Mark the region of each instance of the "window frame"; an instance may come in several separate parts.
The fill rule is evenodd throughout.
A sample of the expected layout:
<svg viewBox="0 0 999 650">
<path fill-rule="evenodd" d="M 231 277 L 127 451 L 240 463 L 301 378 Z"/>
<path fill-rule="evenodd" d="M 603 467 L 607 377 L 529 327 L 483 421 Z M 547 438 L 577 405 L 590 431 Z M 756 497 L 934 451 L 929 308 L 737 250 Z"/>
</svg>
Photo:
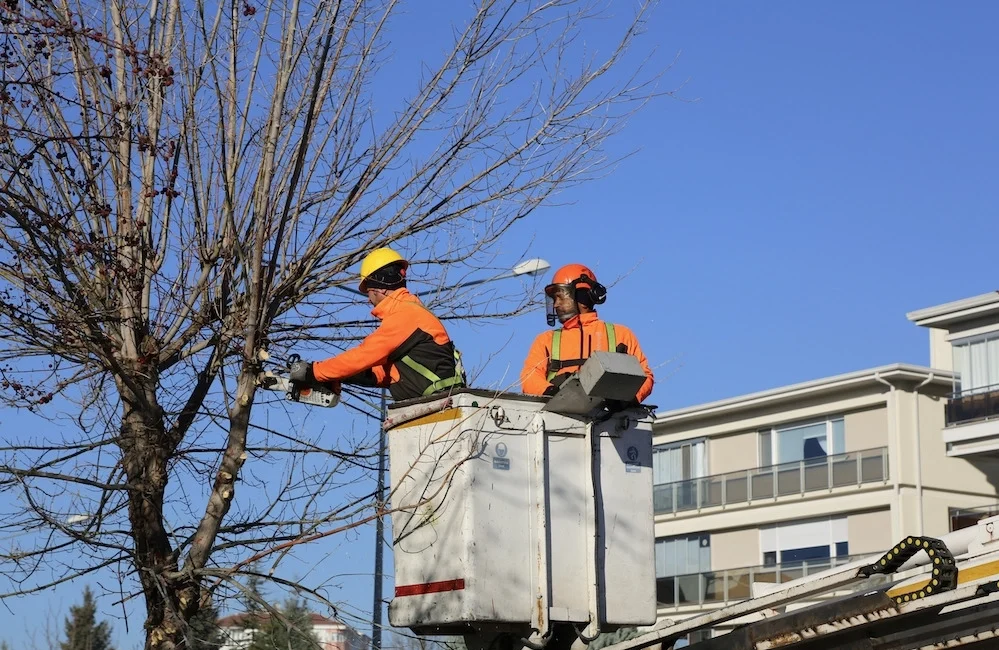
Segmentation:
<svg viewBox="0 0 999 650">
<path fill-rule="evenodd" d="M 825 423 L 825 440 L 829 450 L 825 455 L 825 458 L 846 453 L 845 415 L 837 414 L 823 417 L 786 423 L 757 429 L 757 468 L 763 468 L 795 461 L 782 460 L 779 456 L 779 440 L 781 432 Z M 764 466 L 764 445 L 762 440 L 763 436 L 769 436 L 770 450 L 770 463 Z M 838 441 L 833 423 L 842 420 L 842 439 Z M 807 462 L 816 460 L 816 458 L 809 459 L 798 459 Z M 844 448 L 836 448 L 840 446 Z"/>
<path fill-rule="evenodd" d="M 989 344 L 999 347 L 999 329 L 956 339 L 949 341 L 951 348 L 951 362 L 955 377 L 953 384 L 953 393 L 963 395 L 967 390 L 969 395 L 975 392 L 990 392 L 999 389 L 999 384 L 990 383 L 965 389 L 965 380 L 963 371 L 968 369 L 958 368 L 958 348 L 968 348 L 972 345 L 979 343 L 986 343 L 985 361 L 986 365 L 985 372 L 986 377 L 990 377 L 992 373 L 989 362 L 991 356 L 988 352 Z M 969 349 L 968 361 L 971 362 Z"/>
<path fill-rule="evenodd" d="M 787 562 L 782 557 L 784 553 L 801 549 L 817 548 L 824 545 L 784 547 L 781 541 L 780 529 L 789 529 L 793 526 L 799 526 L 803 524 L 817 525 L 824 524 L 828 526 L 827 536 L 828 540 L 829 559 L 849 556 L 849 542 L 848 515 L 830 515 L 828 516 L 808 519 L 801 521 L 791 521 L 781 522 L 759 528 L 760 562 L 762 566 L 772 566 L 783 565 Z M 774 548 L 770 549 L 764 538 L 773 529 L 774 541 Z M 769 564 L 767 556 L 773 554 L 773 559 Z M 791 560 L 790 563 L 801 563 L 797 560 Z M 837 529 L 841 530 L 838 535 Z"/>
<path fill-rule="evenodd" d="M 677 482 L 691 481 L 711 475 L 708 448 L 708 437 L 702 436 L 673 442 L 654 445 L 653 450 L 653 485 L 666 485 Z M 690 446 L 689 463 L 691 476 L 684 478 L 675 478 L 669 481 L 659 482 L 655 480 L 656 473 L 655 468 L 657 454 L 677 449 L 681 450 L 680 455 L 681 467 L 679 472 L 683 475 L 683 454 L 682 449 L 686 446 Z M 702 445 L 702 463 L 701 474 L 697 474 L 694 461 L 694 447 L 697 443 Z"/>
<path fill-rule="evenodd" d="M 658 565 L 658 549 L 660 542 L 676 542 L 683 541 L 685 545 L 696 539 L 698 543 L 698 564 L 700 567 L 701 559 L 700 554 L 704 553 L 703 549 L 707 549 L 706 553 L 707 557 L 706 561 L 707 567 L 698 569 L 695 573 L 699 573 L 710 572 L 712 563 L 711 550 L 711 534 L 707 532 L 702 532 L 683 535 L 677 535 L 661 537 L 656 537 L 654 545 L 654 563 Z M 690 575 L 689 572 L 660 575 L 659 574 L 657 565 L 654 569 L 656 579 L 672 578 L 684 575 Z"/>
</svg>

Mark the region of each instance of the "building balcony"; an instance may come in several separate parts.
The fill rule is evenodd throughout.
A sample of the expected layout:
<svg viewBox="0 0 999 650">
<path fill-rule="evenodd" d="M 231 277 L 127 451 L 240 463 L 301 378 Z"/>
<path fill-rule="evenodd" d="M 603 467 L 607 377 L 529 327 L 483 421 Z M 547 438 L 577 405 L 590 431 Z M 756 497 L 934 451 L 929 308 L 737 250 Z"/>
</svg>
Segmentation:
<svg viewBox="0 0 999 650">
<path fill-rule="evenodd" d="M 676 607 L 714 605 L 722 605 L 751 598 L 751 583 L 782 584 L 858 560 L 869 555 L 857 555 L 773 565 L 769 566 L 764 565 L 657 578 L 657 599 L 659 607 Z"/>
<path fill-rule="evenodd" d="M 999 515 L 999 505 L 988 506 L 973 508 L 949 508 L 949 515 L 950 523 L 949 532 L 977 526 L 979 521 L 985 518 L 992 517 Z"/>
<path fill-rule="evenodd" d="M 952 426 L 987 419 L 999 418 L 999 384 L 951 394 L 948 399 L 946 406 L 946 426 Z"/>
<path fill-rule="evenodd" d="M 993 385 L 963 391 L 951 394 L 947 401 L 945 411 L 945 426 L 941 433 L 949 456 L 976 456 L 994 458 L 999 458 L 999 386 Z"/>
<path fill-rule="evenodd" d="M 751 504 L 756 501 L 829 490 L 836 488 L 887 482 L 889 477 L 888 452 L 886 446 L 840 454 L 704 477 L 654 486 L 654 502 L 655 514 L 672 514 L 711 507 Z"/>
</svg>

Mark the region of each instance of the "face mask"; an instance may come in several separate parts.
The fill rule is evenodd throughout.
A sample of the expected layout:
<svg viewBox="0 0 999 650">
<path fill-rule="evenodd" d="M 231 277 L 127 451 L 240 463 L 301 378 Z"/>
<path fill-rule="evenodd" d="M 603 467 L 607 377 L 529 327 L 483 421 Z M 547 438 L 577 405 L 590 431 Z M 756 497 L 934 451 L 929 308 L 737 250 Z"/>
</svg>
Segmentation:
<svg viewBox="0 0 999 650">
<path fill-rule="evenodd" d="M 575 299 L 575 293 L 573 289 L 566 285 L 550 285 L 545 289 L 546 297 L 546 318 L 549 326 L 554 326 L 556 319 L 560 322 L 564 323 L 579 314 Z M 556 308 L 556 301 L 558 302 L 560 308 Z"/>
</svg>

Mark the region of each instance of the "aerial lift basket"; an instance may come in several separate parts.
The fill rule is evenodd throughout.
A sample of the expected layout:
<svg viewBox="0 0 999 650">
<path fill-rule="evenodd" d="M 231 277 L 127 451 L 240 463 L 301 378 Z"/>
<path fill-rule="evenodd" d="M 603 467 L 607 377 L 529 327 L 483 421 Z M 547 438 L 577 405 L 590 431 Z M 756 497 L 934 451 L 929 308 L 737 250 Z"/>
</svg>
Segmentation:
<svg viewBox="0 0 999 650">
<path fill-rule="evenodd" d="M 582 643 L 621 626 L 651 625 L 656 619 L 652 482 L 652 416 L 649 408 L 606 400 L 634 394 L 645 378 L 633 356 L 599 352 L 551 399 L 467 389 L 441 398 L 396 404 L 387 417 L 396 595 L 388 608 L 391 625 L 427 634 L 462 634 L 474 641 L 505 634 L 528 648 L 545 646 L 555 629 L 568 630 Z"/>
</svg>

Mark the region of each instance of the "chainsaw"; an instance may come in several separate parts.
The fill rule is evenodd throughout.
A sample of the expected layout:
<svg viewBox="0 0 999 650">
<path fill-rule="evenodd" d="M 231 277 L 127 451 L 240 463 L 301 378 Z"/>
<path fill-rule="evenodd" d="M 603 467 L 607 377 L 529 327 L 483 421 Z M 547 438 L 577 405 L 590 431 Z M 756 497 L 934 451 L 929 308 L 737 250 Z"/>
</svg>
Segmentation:
<svg viewBox="0 0 999 650">
<path fill-rule="evenodd" d="M 306 384 L 292 381 L 287 377 L 274 371 L 269 370 L 261 373 L 257 380 L 262 388 L 279 392 L 284 392 L 287 400 L 315 406 L 328 407 L 334 407 L 340 402 L 340 394 L 333 391 L 329 385 L 323 384 Z M 293 354 L 288 357 L 287 364 L 288 373 L 294 364 L 302 362 L 299 354 Z M 266 360 L 266 352 L 261 352 L 262 360 Z"/>
</svg>

